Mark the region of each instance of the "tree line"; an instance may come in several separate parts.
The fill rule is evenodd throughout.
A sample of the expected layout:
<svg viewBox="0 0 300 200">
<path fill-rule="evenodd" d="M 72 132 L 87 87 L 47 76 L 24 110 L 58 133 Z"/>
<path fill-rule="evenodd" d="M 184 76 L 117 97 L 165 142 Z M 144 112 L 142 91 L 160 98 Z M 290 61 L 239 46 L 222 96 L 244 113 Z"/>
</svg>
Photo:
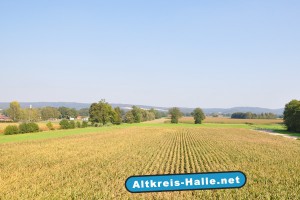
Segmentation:
<svg viewBox="0 0 300 200">
<path fill-rule="evenodd" d="M 273 113 L 264 113 L 258 114 L 250 112 L 236 112 L 237 113 L 233 113 L 231 116 L 232 119 L 276 119 L 277 117 L 277 115 Z"/>
<path fill-rule="evenodd" d="M 15 122 L 24 121 L 31 122 L 35 122 L 43 120 L 56 119 L 66 119 L 75 118 L 78 116 L 88 116 L 88 108 L 84 108 L 79 110 L 77 110 L 73 108 L 61 107 L 57 108 L 53 107 L 35 108 L 21 108 L 20 104 L 16 101 L 12 101 L 14 102 L 11 102 L 9 108 L 3 111 L 3 114 L 9 117 Z"/>
<path fill-rule="evenodd" d="M 4 134 L 7 135 L 19 134 L 30 133 L 38 132 L 42 131 L 37 123 L 33 122 L 24 122 L 17 125 L 8 125 L 4 130 Z M 74 120 L 72 121 L 66 119 L 62 119 L 59 124 L 60 125 L 59 129 L 67 129 L 84 128 L 88 127 L 88 123 L 86 121 L 78 122 L 80 121 L 75 122 Z M 52 123 L 50 122 L 49 121 L 46 125 L 49 131 L 55 130 L 55 129 Z"/>
<path fill-rule="evenodd" d="M 56 108 L 52 107 L 36 108 L 28 108 L 22 109 L 17 101 L 11 102 L 9 108 L 3 111 L 3 114 L 10 117 L 15 122 L 21 121 L 32 122 L 43 120 L 56 119 L 65 119 L 74 118 L 80 115 L 85 116 L 89 116 L 89 121 L 96 126 L 100 124 L 103 125 L 109 124 L 133 123 L 137 123 L 165 117 L 169 114 L 172 123 L 179 123 L 179 118 L 185 115 L 176 107 L 169 109 L 168 113 L 158 111 L 154 109 L 146 110 L 133 105 L 131 110 L 126 112 L 118 107 L 113 108 L 104 100 L 99 101 L 101 102 L 91 104 L 90 108 L 85 108 L 78 111 L 72 108 L 62 107 Z M 288 103 L 285 106 L 283 118 L 288 131 L 300 132 L 300 100 L 293 100 Z M 272 113 L 265 113 L 257 114 L 249 112 L 244 113 L 242 112 L 236 112 L 231 115 L 231 118 L 240 119 L 274 119 L 278 117 Z M 195 124 L 200 124 L 206 118 L 201 108 L 196 108 L 192 113 L 188 114 L 194 117 Z M 88 123 L 74 125 L 73 122 L 62 121 L 61 127 L 69 128 L 78 127 L 86 127 Z M 16 131 L 19 128 L 13 127 L 12 132 Z M 28 126 L 35 127 L 37 126 L 31 124 Z M 50 126 L 49 130 L 51 130 Z"/>
<path fill-rule="evenodd" d="M 15 122 L 23 121 L 26 122 L 35 122 L 43 120 L 43 121 L 53 119 L 66 119 L 75 118 L 80 115 L 83 116 L 89 116 L 89 121 L 95 126 L 110 124 L 133 123 L 138 123 L 166 117 L 169 115 L 171 119 L 171 123 L 178 123 L 178 119 L 183 116 L 193 116 L 196 124 L 201 123 L 205 116 L 201 108 L 197 108 L 191 113 L 182 113 L 179 108 L 175 107 L 171 108 L 168 112 L 164 112 L 158 111 L 153 108 L 148 110 L 140 108 L 136 106 L 132 106 L 131 110 L 126 112 L 118 107 L 114 108 L 107 102 L 104 100 L 102 100 L 97 103 L 92 103 L 90 107 L 77 110 L 73 108 L 61 107 L 57 108 L 53 107 L 35 108 L 26 108 L 22 109 L 17 101 L 11 102 L 9 108 L 3 111 L 4 114 L 9 117 Z M 71 128 L 74 125 L 70 125 Z"/>
<path fill-rule="evenodd" d="M 53 107 L 33 108 L 21 108 L 19 102 L 15 101 L 11 102 L 9 108 L 2 111 L 4 115 L 8 116 L 15 122 L 33 122 L 49 120 L 54 119 L 66 119 L 75 118 L 78 116 L 89 116 L 89 121 L 93 124 L 100 124 L 104 125 L 110 123 L 114 124 L 129 123 L 137 123 L 161 118 L 167 116 L 167 112 L 161 112 L 154 109 L 147 110 L 140 108 L 136 106 L 132 106 L 132 109 L 126 112 L 118 107 L 114 108 L 110 105 L 104 100 L 102 100 L 97 103 L 91 104 L 90 108 L 85 108 L 78 110 L 73 108 L 61 107 L 57 108 Z"/>
<path fill-rule="evenodd" d="M 169 114 L 171 119 L 171 123 L 178 123 L 180 118 L 184 115 L 179 108 L 175 107 L 169 109 L 168 113 L 164 112 L 160 112 L 152 108 L 148 110 L 140 108 L 136 106 L 132 106 L 131 110 L 127 111 L 128 112 L 123 111 L 118 107 L 114 108 L 104 100 L 102 100 L 97 103 L 93 103 L 90 107 L 89 112 L 89 121 L 95 126 L 110 124 L 116 124 L 118 125 L 122 123 L 138 123 L 148 121 L 165 117 Z M 205 119 L 205 115 L 201 108 L 197 108 L 189 115 L 194 116 L 195 124 L 201 124 L 204 119 Z"/>
<path fill-rule="evenodd" d="M 153 109 L 147 110 L 143 109 L 136 106 L 132 106 L 131 110 L 130 110 L 126 112 L 118 107 L 112 108 L 112 106 L 103 99 L 97 103 L 92 103 L 89 109 L 89 121 L 95 126 L 111 124 L 115 124 L 118 125 L 122 123 L 138 123 L 152 120 L 167 116 L 165 112 L 160 112 L 152 108 Z"/>
</svg>

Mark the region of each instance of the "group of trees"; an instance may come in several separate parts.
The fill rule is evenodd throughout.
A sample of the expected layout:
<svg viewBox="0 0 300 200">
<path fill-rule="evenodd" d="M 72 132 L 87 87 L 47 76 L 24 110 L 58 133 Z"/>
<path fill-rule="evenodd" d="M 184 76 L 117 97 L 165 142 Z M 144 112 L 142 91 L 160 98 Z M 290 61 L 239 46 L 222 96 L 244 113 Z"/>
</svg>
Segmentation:
<svg viewBox="0 0 300 200">
<path fill-rule="evenodd" d="M 92 124 L 121 124 L 122 122 L 129 123 L 140 123 L 140 122 L 152 120 L 167 116 L 167 112 L 160 112 L 152 108 L 153 109 L 148 110 L 133 106 L 131 110 L 125 112 L 118 107 L 114 108 L 104 100 L 99 101 L 101 102 L 91 104 L 90 108 L 85 108 L 78 110 L 72 108 L 62 107 L 56 108 L 52 107 L 36 108 L 28 108 L 22 109 L 17 101 L 11 102 L 9 108 L 2 113 L 10 117 L 15 122 L 23 121 L 28 122 L 33 122 L 41 120 L 58 119 L 65 119 L 74 118 L 79 115 L 84 116 L 89 116 L 89 119 Z M 285 105 L 285 108 L 283 118 L 288 131 L 300 132 L 300 100 L 293 100 Z M 179 108 L 175 107 L 168 110 L 171 119 L 171 123 L 178 123 L 180 117 L 190 115 L 194 117 L 195 124 L 201 124 L 205 117 L 202 109 L 198 108 L 194 109 L 192 113 L 182 113 Z M 271 113 L 265 113 L 257 114 L 249 112 L 236 112 L 231 115 L 231 118 L 238 119 L 274 119 L 278 117 L 275 114 Z M 30 132 L 34 132 L 39 130 L 37 124 L 33 123 L 23 123 L 18 126 L 7 126 L 7 134 L 12 134 Z M 81 123 L 67 120 L 63 120 L 59 123 L 62 129 L 74 128 L 76 127 L 80 128 L 87 127 L 88 123 L 85 121 Z M 47 125 L 50 131 L 53 129 L 52 124 Z"/>
<path fill-rule="evenodd" d="M 167 116 L 166 115 L 166 113 L 160 112 L 156 110 L 152 109 L 148 110 L 143 109 L 136 106 L 132 106 L 132 109 L 126 112 L 125 112 L 118 107 L 114 108 L 110 105 L 104 100 L 101 100 L 100 102 L 92 104 L 89 109 L 89 119 L 92 123 L 93 124 L 97 125 L 98 123 L 102 125 L 105 125 L 110 123 L 119 125 L 123 122 L 128 123 L 140 123 L 140 122 L 152 120 Z"/>
<path fill-rule="evenodd" d="M 44 107 L 46 108 L 42 108 L 41 111 L 41 119 L 43 120 L 56 119 L 60 117 L 61 115 L 60 111 L 56 108 L 52 107 Z"/>
<path fill-rule="evenodd" d="M 295 132 L 299 132 L 300 134 L 300 101 L 296 100 L 293 100 L 291 101 L 285 105 L 283 120 L 284 118 L 284 122 L 289 132 L 290 131 Z"/>
<path fill-rule="evenodd" d="M 169 109 L 169 114 L 171 119 L 171 123 L 178 123 L 179 121 L 179 117 L 180 119 L 183 115 L 183 114 L 180 110 L 180 109 L 176 107 L 172 107 L 174 108 Z M 205 115 L 201 108 L 195 108 L 192 113 L 189 114 L 194 117 L 194 123 L 197 124 L 201 124 L 204 119 L 205 119 Z"/>
<path fill-rule="evenodd" d="M 104 100 L 97 103 L 93 103 L 90 107 L 89 112 L 89 119 L 92 123 L 96 125 L 99 123 L 103 125 L 110 123 L 115 124 L 119 124 L 123 122 L 128 123 L 138 123 L 153 120 L 168 116 L 166 112 L 160 112 L 152 108 L 148 110 L 140 108 L 136 106 L 132 106 L 132 109 L 126 112 L 122 111 L 119 107 L 113 108 Z M 178 123 L 180 117 L 184 116 L 178 107 L 174 107 L 169 110 L 168 114 L 169 114 L 171 119 L 171 123 Z M 189 115 L 194 116 L 195 124 L 200 124 L 206 118 L 201 108 L 197 108 Z"/>
<path fill-rule="evenodd" d="M 60 114 L 59 118 L 62 119 L 76 118 L 78 115 L 78 113 L 76 109 L 72 108 L 62 107 L 60 107 L 56 110 L 58 110 Z M 56 109 L 55 107 L 54 109 Z"/>
<path fill-rule="evenodd" d="M 91 124 L 96 124 L 101 123 L 99 124 L 105 125 L 109 123 L 116 124 L 121 124 L 122 121 L 121 110 L 119 107 L 114 108 L 110 105 L 104 100 L 99 101 L 101 102 L 91 104 L 90 108 L 89 109 L 89 120 L 93 123 Z"/>
<path fill-rule="evenodd" d="M 11 118 L 14 122 L 24 121 L 37 122 L 35 121 L 54 119 L 66 119 L 75 118 L 80 115 L 83 116 L 88 116 L 88 108 L 84 108 L 79 110 L 77 110 L 73 108 L 61 107 L 57 108 L 53 107 L 35 108 L 26 108 L 22 109 L 20 105 L 17 101 L 15 101 L 10 103 L 10 107 L 6 110 L 3 111 L 3 115 L 4 114 Z"/>
<path fill-rule="evenodd" d="M 153 109 L 148 110 L 142 109 L 136 106 L 133 106 L 131 110 L 130 110 L 125 113 L 123 121 L 127 123 L 138 123 L 146 121 L 148 121 L 156 119 L 156 114 L 157 112 Z"/>
<path fill-rule="evenodd" d="M 155 117 L 155 119 L 159 119 L 165 117 L 167 117 L 168 113 L 166 112 L 159 111 L 154 109 L 155 108 L 152 108 L 148 111 L 154 113 Z"/>
<path fill-rule="evenodd" d="M 17 102 L 15 101 L 10 103 L 10 107 L 6 110 L 3 111 L 4 114 L 11 118 L 14 122 L 23 121 L 38 121 L 41 117 L 40 112 L 38 109 L 34 109 L 30 108 L 21 109 L 20 104 Z"/>
<path fill-rule="evenodd" d="M 231 116 L 232 119 L 276 119 L 277 117 L 277 115 L 273 113 L 265 113 L 257 114 L 249 112 L 235 112 L 237 113 L 233 113 Z"/>
<path fill-rule="evenodd" d="M 75 118 L 80 115 L 83 116 L 89 116 L 91 124 L 100 124 L 104 125 L 109 123 L 116 124 L 121 124 L 122 122 L 131 123 L 137 123 L 156 119 L 167 116 L 167 112 L 161 112 L 154 109 L 153 108 L 149 110 L 142 109 L 134 105 L 131 110 L 125 112 L 118 107 L 112 108 L 105 100 L 101 100 L 101 101 L 97 103 L 93 103 L 89 108 L 85 108 L 78 110 L 72 108 L 62 107 L 57 108 L 53 107 L 35 108 L 27 108 L 23 109 L 18 102 L 15 101 L 10 103 L 10 107 L 2 112 L 9 117 L 15 122 L 23 121 L 24 122 L 35 122 L 43 120 L 56 119 L 66 119 Z"/>
</svg>

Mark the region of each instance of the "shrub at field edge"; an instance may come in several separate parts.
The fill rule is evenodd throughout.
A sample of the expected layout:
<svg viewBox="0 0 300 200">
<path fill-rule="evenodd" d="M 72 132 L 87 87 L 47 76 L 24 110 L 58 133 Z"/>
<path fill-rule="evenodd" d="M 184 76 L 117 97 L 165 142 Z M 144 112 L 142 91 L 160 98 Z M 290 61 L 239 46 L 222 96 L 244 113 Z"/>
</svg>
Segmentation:
<svg viewBox="0 0 300 200">
<path fill-rule="evenodd" d="M 18 126 L 14 125 L 9 125 L 5 128 L 4 133 L 5 135 L 9 135 L 18 134 L 19 132 Z"/>
<path fill-rule="evenodd" d="M 28 133 L 39 132 L 39 128 L 38 124 L 31 122 L 29 123 L 23 123 L 19 125 L 19 133 Z"/>
</svg>

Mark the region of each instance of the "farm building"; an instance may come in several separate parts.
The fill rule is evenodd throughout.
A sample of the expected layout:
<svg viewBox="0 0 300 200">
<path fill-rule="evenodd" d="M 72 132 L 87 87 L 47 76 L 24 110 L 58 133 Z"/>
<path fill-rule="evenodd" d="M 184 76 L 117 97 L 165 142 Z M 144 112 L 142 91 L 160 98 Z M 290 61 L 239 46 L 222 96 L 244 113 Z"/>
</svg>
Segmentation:
<svg viewBox="0 0 300 200">
<path fill-rule="evenodd" d="M 4 115 L 0 114 L 0 122 L 9 122 L 14 121 L 12 119 Z"/>
<path fill-rule="evenodd" d="M 77 118 L 77 120 L 88 121 L 89 118 L 87 117 L 81 116 L 77 116 L 76 120 Z"/>
<path fill-rule="evenodd" d="M 82 120 L 83 117 L 81 116 L 77 116 L 76 120 L 77 119 L 78 120 Z"/>
</svg>

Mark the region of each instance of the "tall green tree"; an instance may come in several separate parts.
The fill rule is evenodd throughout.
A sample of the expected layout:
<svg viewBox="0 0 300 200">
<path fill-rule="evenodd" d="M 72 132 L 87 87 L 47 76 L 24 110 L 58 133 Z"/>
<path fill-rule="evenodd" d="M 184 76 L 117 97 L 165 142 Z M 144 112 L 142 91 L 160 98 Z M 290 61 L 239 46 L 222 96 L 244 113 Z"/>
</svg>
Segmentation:
<svg viewBox="0 0 300 200">
<path fill-rule="evenodd" d="M 93 124 L 95 123 L 99 123 L 99 119 L 100 113 L 99 115 L 100 110 L 101 109 L 97 107 L 99 107 L 98 104 L 99 103 L 92 103 L 89 109 L 89 122 L 90 120 Z"/>
<path fill-rule="evenodd" d="M 171 123 L 178 123 L 179 118 L 182 117 L 183 114 L 182 113 L 179 108 L 175 107 L 174 107 L 170 109 L 169 108 L 169 113 L 171 116 Z"/>
<path fill-rule="evenodd" d="M 160 113 L 153 108 L 152 108 L 148 111 L 154 114 L 155 115 L 155 119 L 161 118 L 160 117 Z"/>
<path fill-rule="evenodd" d="M 58 109 L 53 107 L 45 107 L 41 109 L 41 116 L 42 120 L 56 119 L 60 117 L 60 113 Z"/>
<path fill-rule="evenodd" d="M 58 110 L 60 113 L 60 118 L 63 119 L 68 119 L 72 117 L 73 118 L 77 117 L 78 115 L 78 113 L 76 109 L 72 108 L 63 107 L 59 107 Z"/>
<path fill-rule="evenodd" d="M 291 101 L 285 105 L 284 114 L 284 118 L 283 116 L 284 122 L 285 124 L 288 130 L 288 131 L 299 132 L 300 132 L 300 101 L 296 100 L 293 100 Z"/>
<path fill-rule="evenodd" d="M 89 114 L 89 108 L 83 108 L 79 110 L 78 109 L 78 114 L 81 116 L 88 116 Z"/>
<path fill-rule="evenodd" d="M 21 118 L 22 113 L 20 105 L 17 101 L 14 101 L 10 103 L 10 106 L 8 110 L 7 111 L 8 115 L 12 120 L 16 122 L 20 120 Z"/>
<path fill-rule="evenodd" d="M 41 113 L 39 109 L 35 108 L 24 108 L 26 109 L 21 109 L 21 115 L 20 120 L 30 122 L 36 122 L 41 120 Z"/>
<path fill-rule="evenodd" d="M 115 112 L 114 111 L 110 105 L 103 99 L 98 103 L 94 103 L 90 106 L 89 113 L 89 120 L 93 123 L 101 123 L 104 125 L 108 123 L 109 122 L 113 123 L 114 115 Z"/>
<path fill-rule="evenodd" d="M 122 123 L 122 112 L 120 108 L 121 107 L 118 107 L 114 108 L 114 110 L 115 114 L 114 112 L 114 118 L 113 123 L 118 125 Z"/>
<path fill-rule="evenodd" d="M 201 108 L 195 108 L 191 114 L 194 118 L 195 125 L 196 124 L 201 124 L 204 119 L 205 119 L 205 115 L 202 110 Z"/>
<path fill-rule="evenodd" d="M 125 123 L 134 123 L 135 121 L 134 120 L 134 116 L 132 112 L 132 110 L 131 110 L 129 111 L 128 111 L 125 113 L 124 120 Z"/>
<path fill-rule="evenodd" d="M 142 120 L 142 112 L 140 108 L 136 106 L 132 106 L 132 110 L 131 111 L 133 115 L 134 119 L 135 124 L 136 123 L 140 123 Z"/>
<path fill-rule="evenodd" d="M 6 116 L 9 116 L 8 110 L 9 110 L 9 108 L 7 109 L 1 110 L 1 113 Z"/>
</svg>

